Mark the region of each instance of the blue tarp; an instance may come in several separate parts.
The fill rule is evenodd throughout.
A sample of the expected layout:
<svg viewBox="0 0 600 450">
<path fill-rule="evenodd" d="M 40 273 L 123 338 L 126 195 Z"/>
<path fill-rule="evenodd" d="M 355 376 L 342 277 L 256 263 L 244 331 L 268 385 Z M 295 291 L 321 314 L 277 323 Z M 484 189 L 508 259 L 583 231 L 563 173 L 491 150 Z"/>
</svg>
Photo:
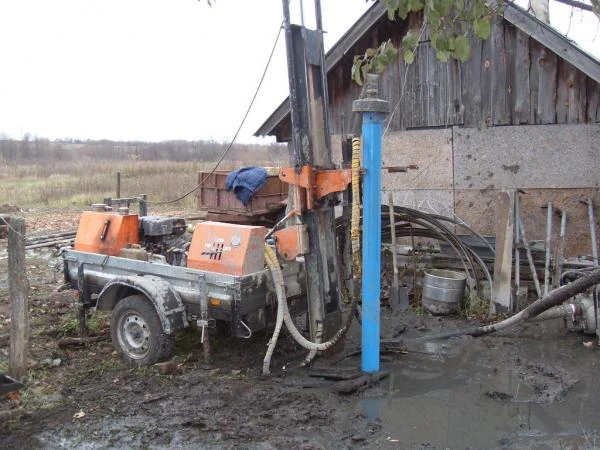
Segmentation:
<svg viewBox="0 0 600 450">
<path fill-rule="evenodd" d="M 245 167 L 230 173 L 229 174 L 226 179 L 226 186 L 227 190 L 233 190 L 237 198 L 246 206 L 247 206 L 256 192 L 263 187 L 267 179 L 267 171 L 262 167 L 254 167 Z"/>
</svg>

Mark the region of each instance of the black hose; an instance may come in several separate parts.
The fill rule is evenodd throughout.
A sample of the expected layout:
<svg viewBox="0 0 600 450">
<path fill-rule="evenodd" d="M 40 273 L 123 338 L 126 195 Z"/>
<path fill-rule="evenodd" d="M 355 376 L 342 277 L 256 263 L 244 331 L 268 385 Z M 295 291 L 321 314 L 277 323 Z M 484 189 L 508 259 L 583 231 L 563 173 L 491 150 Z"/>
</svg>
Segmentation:
<svg viewBox="0 0 600 450">
<path fill-rule="evenodd" d="M 445 236 L 447 241 L 461 258 L 463 264 L 468 274 L 469 270 L 465 266 L 470 266 L 475 281 L 476 289 L 479 293 L 480 289 L 479 279 L 471 253 L 467 249 L 468 247 L 450 230 L 438 220 L 433 217 L 429 214 L 408 208 L 402 207 L 395 207 L 394 217 L 400 216 L 403 221 L 417 224 L 423 227 L 440 233 Z M 383 211 L 382 217 L 390 216 Z M 400 211 L 400 215 L 396 213 L 396 210 Z"/>
</svg>

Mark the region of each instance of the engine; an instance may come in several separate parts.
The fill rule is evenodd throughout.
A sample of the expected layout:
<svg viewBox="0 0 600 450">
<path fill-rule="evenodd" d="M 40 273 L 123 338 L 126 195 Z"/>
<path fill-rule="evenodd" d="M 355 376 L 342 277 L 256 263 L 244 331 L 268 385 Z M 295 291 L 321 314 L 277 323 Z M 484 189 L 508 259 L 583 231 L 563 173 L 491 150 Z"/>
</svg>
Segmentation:
<svg viewBox="0 0 600 450">
<path fill-rule="evenodd" d="M 144 216 L 139 218 L 140 243 L 147 252 L 155 254 L 163 255 L 169 264 L 179 266 L 186 266 L 186 253 L 190 245 L 191 239 L 191 235 L 186 232 L 186 224 L 184 218 L 161 216 Z"/>
</svg>

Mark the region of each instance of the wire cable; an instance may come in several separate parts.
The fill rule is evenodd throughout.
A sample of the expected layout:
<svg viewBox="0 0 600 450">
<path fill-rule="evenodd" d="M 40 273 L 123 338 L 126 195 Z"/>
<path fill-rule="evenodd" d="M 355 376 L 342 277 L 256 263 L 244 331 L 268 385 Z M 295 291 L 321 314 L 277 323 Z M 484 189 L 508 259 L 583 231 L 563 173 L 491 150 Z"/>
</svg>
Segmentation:
<svg viewBox="0 0 600 450">
<path fill-rule="evenodd" d="M 25 236 L 19 232 L 11 225 L 9 220 L 8 220 L 4 217 L 0 215 L 0 219 L 7 227 L 24 240 L 26 240 Z"/>
<path fill-rule="evenodd" d="M 154 202 L 146 200 L 147 204 L 161 205 L 174 203 L 184 199 L 200 188 L 210 176 L 214 174 L 234 144 L 251 110 L 262 85 L 271 62 L 283 27 L 283 21 L 278 30 L 278 32 L 267 61 L 261 77 L 250 103 L 240 124 L 233 138 L 228 146 L 222 154 L 213 168 L 194 188 L 176 199 L 166 201 Z"/>
</svg>

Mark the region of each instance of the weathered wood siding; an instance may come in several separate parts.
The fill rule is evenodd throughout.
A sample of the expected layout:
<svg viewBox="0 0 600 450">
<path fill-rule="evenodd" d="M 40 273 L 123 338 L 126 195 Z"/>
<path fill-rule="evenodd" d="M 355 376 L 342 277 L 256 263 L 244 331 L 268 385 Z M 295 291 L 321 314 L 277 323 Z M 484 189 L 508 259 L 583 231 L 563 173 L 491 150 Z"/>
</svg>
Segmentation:
<svg viewBox="0 0 600 450">
<path fill-rule="evenodd" d="M 415 128 L 446 127 L 455 125 L 478 128 L 489 126 L 532 124 L 579 124 L 600 122 L 600 85 L 570 64 L 499 16 L 494 22 L 491 37 L 485 41 L 473 40 L 471 59 L 465 63 L 451 60 L 448 64 L 438 61 L 427 38 L 420 44 L 414 63 L 407 67 L 401 57 L 382 74 L 380 85 L 380 95 L 390 101 L 394 112 L 391 116 L 390 131 Z M 383 20 L 362 36 L 355 46 L 329 74 L 332 133 L 350 133 L 353 125 L 352 102 L 358 97 L 360 90 L 349 78 L 353 56 L 382 40 L 390 38 L 398 46 L 407 28 L 397 24 L 390 25 Z"/>
</svg>

